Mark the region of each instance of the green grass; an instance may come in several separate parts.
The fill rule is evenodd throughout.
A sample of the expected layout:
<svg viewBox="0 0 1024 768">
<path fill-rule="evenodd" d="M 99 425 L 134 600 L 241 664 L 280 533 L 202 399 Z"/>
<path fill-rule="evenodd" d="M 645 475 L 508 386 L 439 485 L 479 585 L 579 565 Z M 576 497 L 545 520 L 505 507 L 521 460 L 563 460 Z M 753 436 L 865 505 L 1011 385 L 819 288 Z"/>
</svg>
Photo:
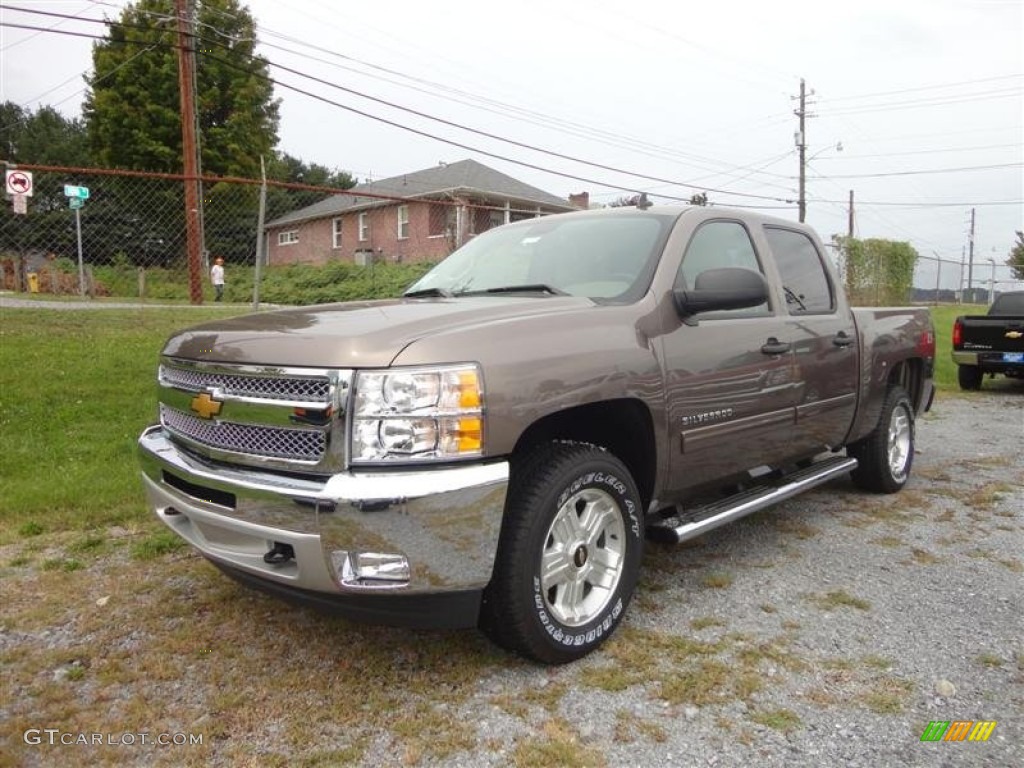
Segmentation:
<svg viewBox="0 0 1024 768">
<path fill-rule="evenodd" d="M 831 610 L 842 607 L 854 608 L 864 611 L 870 610 L 871 604 L 867 601 L 849 594 L 844 589 L 830 591 L 824 595 L 816 595 L 811 597 L 812 601 L 824 610 Z"/>
<path fill-rule="evenodd" d="M 750 716 L 753 721 L 779 731 L 789 732 L 800 726 L 801 722 L 799 716 L 787 709 L 781 708 L 755 712 Z"/>
<path fill-rule="evenodd" d="M 936 337 L 936 361 L 935 380 L 937 388 L 941 390 L 954 391 L 958 390 L 956 365 L 952 361 L 951 357 L 952 347 L 952 329 L 955 318 L 960 315 L 983 314 L 987 308 L 973 305 L 943 305 L 930 308 L 932 320 L 935 327 Z"/>
<path fill-rule="evenodd" d="M 150 560 L 155 559 L 165 554 L 183 549 L 188 546 L 184 539 L 169 530 L 164 529 L 151 534 L 134 545 L 131 550 L 133 557 L 139 560 Z"/>
<path fill-rule="evenodd" d="M 176 310 L 149 308 L 137 310 L 62 311 L 46 309 L 4 309 L 0 324 L 0 495 L 0 530 L 8 540 L 67 530 L 124 522 L 138 517 L 143 507 L 135 444 L 138 434 L 155 417 L 155 374 L 159 351 L 170 332 L 198 321 L 226 316 L 225 309 Z"/>
</svg>

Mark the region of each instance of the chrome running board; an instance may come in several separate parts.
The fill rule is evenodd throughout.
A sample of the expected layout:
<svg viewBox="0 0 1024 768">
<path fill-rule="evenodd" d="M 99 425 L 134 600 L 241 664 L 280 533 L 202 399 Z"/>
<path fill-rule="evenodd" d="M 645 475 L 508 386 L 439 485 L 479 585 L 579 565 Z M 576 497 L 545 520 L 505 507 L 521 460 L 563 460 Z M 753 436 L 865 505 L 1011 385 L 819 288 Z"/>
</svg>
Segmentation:
<svg viewBox="0 0 1024 768">
<path fill-rule="evenodd" d="M 753 487 L 713 503 L 689 509 L 682 513 L 654 522 L 647 527 L 647 534 L 652 539 L 669 543 L 679 543 L 697 537 L 723 525 L 792 497 L 855 469 L 858 463 L 855 458 L 840 456 L 819 461 L 811 466 L 786 475 L 772 483 L 767 483 Z"/>
</svg>

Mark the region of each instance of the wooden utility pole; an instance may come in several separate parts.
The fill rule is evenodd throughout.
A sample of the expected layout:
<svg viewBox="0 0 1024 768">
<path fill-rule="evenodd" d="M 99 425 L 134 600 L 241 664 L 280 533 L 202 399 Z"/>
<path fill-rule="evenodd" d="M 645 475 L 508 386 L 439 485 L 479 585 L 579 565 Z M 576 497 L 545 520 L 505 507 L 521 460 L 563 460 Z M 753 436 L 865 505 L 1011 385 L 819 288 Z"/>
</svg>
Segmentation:
<svg viewBox="0 0 1024 768">
<path fill-rule="evenodd" d="M 806 144 L 805 124 L 806 106 L 805 80 L 801 78 L 800 83 L 799 108 L 795 113 L 799 119 L 799 127 L 795 138 L 799 153 L 799 186 L 798 199 L 799 221 L 804 222 L 806 218 L 806 203 L 805 188 Z"/>
<path fill-rule="evenodd" d="M 190 299 L 193 304 L 203 304 L 203 289 L 200 264 L 200 240 L 198 175 L 196 156 L 196 135 L 193 62 L 191 52 L 193 47 L 191 9 L 191 0 L 176 0 L 176 9 L 178 20 L 178 57 L 181 123 L 182 129 L 182 148 L 184 175 L 186 239 L 186 249 L 189 277 L 189 287 Z"/>
</svg>

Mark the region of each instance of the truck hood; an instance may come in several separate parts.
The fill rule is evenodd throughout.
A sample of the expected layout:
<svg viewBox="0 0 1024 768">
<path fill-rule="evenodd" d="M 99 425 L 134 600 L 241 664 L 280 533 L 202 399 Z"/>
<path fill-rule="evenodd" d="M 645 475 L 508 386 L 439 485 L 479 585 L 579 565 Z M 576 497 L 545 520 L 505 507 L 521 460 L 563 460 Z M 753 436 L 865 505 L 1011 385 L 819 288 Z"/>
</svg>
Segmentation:
<svg viewBox="0 0 1024 768">
<path fill-rule="evenodd" d="M 387 367 L 408 344 L 439 332 L 513 321 L 518 318 L 575 311 L 595 304 L 590 299 L 579 297 L 480 296 L 445 299 L 401 299 L 324 305 L 254 314 L 199 325 L 173 335 L 165 345 L 163 354 L 186 359 L 256 365 L 336 368 Z"/>
</svg>

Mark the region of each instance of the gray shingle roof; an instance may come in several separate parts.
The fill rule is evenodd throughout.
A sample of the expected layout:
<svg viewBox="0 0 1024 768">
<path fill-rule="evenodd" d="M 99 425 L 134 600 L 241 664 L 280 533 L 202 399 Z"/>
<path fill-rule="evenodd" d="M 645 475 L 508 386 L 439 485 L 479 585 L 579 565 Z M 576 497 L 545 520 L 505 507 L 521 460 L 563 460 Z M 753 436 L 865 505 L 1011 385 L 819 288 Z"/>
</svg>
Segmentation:
<svg viewBox="0 0 1024 768">
<path fill-rule="evenodd" d="M 574 210 L 568 201 L 520 181 L 471 159 L 467 159 L 390 178 L 355 186 L 345 194 L 333 195 L 312 205 L 289 213 L 266 224 L 267 229 L 287 224 L 326 217 L 392 202 L 378 197 L 395 198 L 435 197 L 445 193 L 470 194 L 480 196 L 506 198 L 514 201 L 561 211 Z M 359 196 L 360 192 L 375 196 Z"/>
</svg>

